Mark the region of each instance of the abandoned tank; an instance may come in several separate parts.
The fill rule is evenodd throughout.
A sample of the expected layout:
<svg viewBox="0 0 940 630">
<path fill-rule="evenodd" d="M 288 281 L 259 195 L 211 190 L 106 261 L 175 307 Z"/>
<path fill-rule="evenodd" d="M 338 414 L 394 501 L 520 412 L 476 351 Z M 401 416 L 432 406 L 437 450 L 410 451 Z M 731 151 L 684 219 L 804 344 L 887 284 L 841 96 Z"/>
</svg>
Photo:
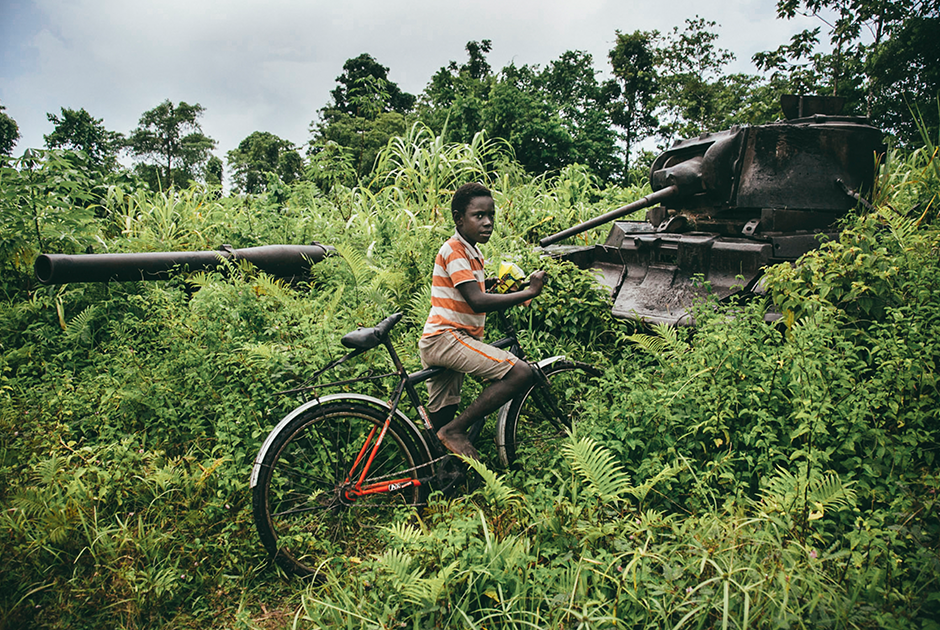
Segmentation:
<svg viewBox="0 0 940 630">
<path fill-rule="evenodd" d="M 838 220 L 862 202 L 872 189 L 878 157 L 884 152 L 882 133 L 863 117 L 841 116 L 842 98 L 785 95 L 780 102 L 787 120 L 763 125 L 738 127 L 679 141 L 655 159 L 650 172 L 651 195 L 541 240 L 540 244 L 548 254 L 596 271 L 601 282 L 611 290 L 614 317 L 656 323 L 689 324 L 691 306 L 706 290 L 723 300 L 735 293 L 753 294 L 765 266 L 794 260 L 838 234 Z M 587 246 L 554 245 L 560 241 L 600 225 L 613 222 L 605 243 Z M 645 221 L 617 220 L 647 207 Z"/>
</svg>

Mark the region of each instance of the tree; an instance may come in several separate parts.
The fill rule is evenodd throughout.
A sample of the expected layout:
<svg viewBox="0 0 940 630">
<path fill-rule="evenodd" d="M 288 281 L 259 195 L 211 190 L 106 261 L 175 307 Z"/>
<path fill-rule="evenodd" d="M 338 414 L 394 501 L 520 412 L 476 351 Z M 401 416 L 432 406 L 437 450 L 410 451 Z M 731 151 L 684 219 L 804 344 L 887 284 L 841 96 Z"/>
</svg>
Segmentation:
<svg viewBox="0 0 940 630">
<path fill-rule="evenodd" d="M 686 20 L 686 28 L 680 32 L 676 26 L 658 52 L 659 75 L 657 103 L 661 124 L 658 132 L 667 143 L 676 138 L 689 138 L 714 129 L 725 119 L 721 107 L 723 88 L 723 68 L 735 58 L 732 52 L 715 46 L 718 35 L 710 31 L 717 23 L 697 17 Z"/>
<path fill-rule="evenodd" d="M 530 172 L 539 173 L 558 170 L 570 162 L 572 140 L 563 125 L 557 109 L 545 96 L 539 88 L 537 70 L 528 66 L 517 67 L 512 63 L 502 70 L 481 110 L 481 127 L 487 131 L 488 137 L 505 139 L 512 147 L 517 161 Z"/>
<path fill-rule="evenodd" d="M 11 155 L 13 148 L 20 137 L 18 126 L 14 119 L 5 113 L 4 114 L 5 107 L 0 104 L 0 155 Z"/>
<path fill-rule="evenodd" d="M 940 113 L 937 108 L 940 97 L 940 17 L 913 17 L 905 22 L 890 39 L 872 51 L 865 63 L 871 80 L 872 104 L 872 117 L 879 121 L 881 125 L 897 134 L 904 144 L 917 145 L 922 142 L 917 126 L 916 117 L 922 119 L 930 138 L 936 141 L 940 127 Z"/>
<path fill-rule="evenodd" d="M 361 178 L 371 172 L 378 151 L 385 146 L 391 137 L 404 133 L 407 125 L 406 115 L 414 109 L 416 100 L 415 96 L 402 91 L 397 84 L 388 79 L 389 68 L 381 65 L 370 55 L 364 53 L 357 57 L 346 61 L 343 67 L 344 71 L 337 79 L 338 86 L 331 92 L 332 102 L 323 107 L 318 113 L 318 120 L 313 121 L 310 126 L 312 137 L 309 153 L 314 154 L 327 145 L 348 152 L 354 159 L 354 166 L 357 177 Z"/>
<path fill-rule="evenodd" d="M 823 93 L 825 81 L 821 68 L 820 55 L 813 54 L 818 43 L 819 28 L 807 29 L 793 35 L 789 43 L 779 46 L 776 50 L 754 53 L 752 60 L 759 70 L 770 73 L 769 81 L 782 94 L 795 94 L 810 95 Z"/>
<path fill-rule="evenodd" d="M 459 65 L 453 60 L 437 71 L 422 95 L 421 120 L 434 130 L 443 134 L 446 140 L 452 142 L 469 142 L 476 134 L 484 129 L 483 112 L 497 79 L 492 73 L 490 65 L 484 56 L 492 50 L 492 40 L 485 39 L 479 42 L 470 40 L 465 46 L 468 56 L 467 62 Z"/>
<path fill-rule="evenodd" d="M 789 51 L 782 47 L 774 53 L 760 53 L 754 58 L 758 65 L 777 70 L 785 67 L 785 61 L 803 57 L 816 75 L 825 77 L 826 93 L 847 97 L 845 113 L 866 114 L 874 123 L 898 135 L 902 142 L 920 142 L 913 111 L 919 111 L 932 130 L 937 128 L 936 103 L 940 81 L 937 75 L 940 62 L 940 0 L 777 0 L 777 17 L 788 20 L 798 15 L 816 17 L 828 30 L 832 53 L 822 54 L 815 51 L 821 27 L 797 35 Z M 802 47 L 797 49 L 797 38 L 804 40 Z"/>
<path fill-rule="evenodd" d="M 583 51 L 567 51 L 551 63 L 538 75 L 538 87 L 543 96 L 557 111 L 563 127 L 570 139 L 571 147 L 564 166 L 575 163 L 585 165 L 600 179 L 608 181 L 619 166 L 617 155 L 617 135 L 612 126 L 612 116 L 614 101 L 618 95 L 616 81 L 609 80 L 602 83 L 598 81 L 592 55 Z"/>
<path fill-rule="evenodd" d="M 336 78 L 338 85 L 331 93 L 334 103 L 324 109 L 328 111 L 332 110 L 349 115 L 373 119 L 377 114 L 392 111 L 403 115 L 414 108 L 416 97 L 401 90 L 398 85 L 388 79 L 389 68 L 379 64 L 370 54 L 364 53 L 355 58 L 349 59 L 344 63 L 342 74 Z M 368 104 L 365 110 L 362 105 Z"/>
<path fill-rule="evenodd" d="M 263 193 L 267 187 L 267 173 L 274 173 L 284 184 L 289 184 L 303 176 L 303 161 L 292 143 L 268 132 L 255 131 L 242 141 L 237 148 L 228 152 L 227 158 L 234 171 L 234 186 L 236 190 L 252 194 Z"/>
<path fill-rule="evenodd" d="M 47 112 L 47 119 L 54 124 L 54 131 L 44 137 L 47 148 L 63 148 L 83 151 L 92 165 L 109 170 L 113 169 L 117 163 L 117 155 L 123 145 L 124 139 L 121 133 L 106 130 L 103 124 L 103 119 L 95 119 L 83 108 L 78 111 L 62 107 L 60 117 Z"/>
<path fill-rule="evenodd" d="M 224 166 L 223 162 L 219 157 L 212 155 L 207 162 L 205 170 L 205 183 L 212 186 L 222 186 Z"/>
<path fill-rule="evenodd" d="M 356 117 L 346 114 L 337 115 L 329 124 L 315 122 L 311 124 L 311 133 L 315 136 L 308 153 L 315 156 L 328 147 L 332 156 L 339 152 L 347 156 L 358 180 L 365 177 L 372 171 L 377 155 L 388 143 L 392 137 L 404 135 L 408 126 L 408 120 L 404 115 L 394 112 L 379 113 L 374 119 Z"/>
<path fill-rule="evenodd" d="M 616 135 L 610 125 L 609 106 L 614 91 L 611 84 L 599 84 L 591 55 L 581 51 L 568 51 L 546 67 L 510 64 L 494 75 L 485 55 L 493 48 L 490 40 L 467 42 L 466 49 L 469 58 L 462 65 L 452 61 L 435 74 L 421 97 L 420 119 L 449 142 L 469 143 L 478 132 L 486 131 L 488 137 L 506 140 L 513 149 L 516 160 L 532 173 L 555 171 L 575 163 L 584 164 L 605 181 L 616 168 Z"/>
<path fill-rule="evenodd" d="M 623 34 L 618 29 L 616 33 L 617 41 L 608 56 L 615 76 L 619 81 L 619 99 L 614 106 L 612 118 L 614 124 L 622 128 L 625 148 L 624 174 L 629 173 L 631 150 L 633 146 L 651 135 L 658 127 L 658 120 L 654 114 L 655 98 L 658 86 L 658 79 L 656 65 L 656 42 L 659 36 L 657 31 L 635 31 L 630 34 Z"/>
<path fill-rule="evenodd" d="M 216 144 L 214 140 L 203 134 L 198 119 L 206 110 L 198 103 L 191 105 L 181 101 L 177 106 L 167 99 L 155 108 L 144 113 L 128 141 L 131 151 L 143 161 L 138 170 L 144 179 L 154 187 L 161 188 L 172 186 L 184 187 L 200 176 Z"/>
</svg>

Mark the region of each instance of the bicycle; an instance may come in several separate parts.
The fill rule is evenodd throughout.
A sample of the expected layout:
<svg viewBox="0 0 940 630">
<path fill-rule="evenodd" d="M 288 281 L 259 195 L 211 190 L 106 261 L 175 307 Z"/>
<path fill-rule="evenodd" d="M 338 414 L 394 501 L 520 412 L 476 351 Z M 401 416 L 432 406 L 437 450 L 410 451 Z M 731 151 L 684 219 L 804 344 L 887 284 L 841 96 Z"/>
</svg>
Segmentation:
<svg viewBox="0 0 940 630">
<path fill-rule="evenodd" d="M 371 328 L 360 328 L 343 336 L 341 342 L 352 351 L 316 372 L 308 383 L 352 358 L 382 345 L 388 352 L 396 371 L 292 389 L 283 394 L 350 386 L 367 381 L 398 377 L 390 402 L 360 393 L 343 392 L 315 397 L 287 414 L 266 437 L 253 465 L 251 483 L 254 522 L 265 549 L 281 568 L 296 575 L 317 574 L 323 562 L 341 553 L 354 556 L 370 550 L 375 541 L 361 533 L 379 528 L 425 505 L 429 494 L 436 490 L 447 492 L 462 478 L 461 462 L 440 443 L 415 386 L 443 370 L 435 366 L 408 375 L 388 336 L 403 315 L 398 312 Z M 556 355 L 531 364 L 536 374 L 535 384 L 499 409 L 495 428 L 497 456 L 504 467 L 524 466 L 546 452 L 548 442 L 565 436 L 571 427 L 589 379 L 601 373 L 595 366 Z M 496 312 L 505 336 L 491 345 L 508 349 L 522 360 L 526 360 L 514 328 L 502 312 Z M 420 429 L 399 407 L 405 394 L 421 420 Z M 485 417 L 470 429 L 470 439 L 476 442 L 485 422 Z"/>
</svg>

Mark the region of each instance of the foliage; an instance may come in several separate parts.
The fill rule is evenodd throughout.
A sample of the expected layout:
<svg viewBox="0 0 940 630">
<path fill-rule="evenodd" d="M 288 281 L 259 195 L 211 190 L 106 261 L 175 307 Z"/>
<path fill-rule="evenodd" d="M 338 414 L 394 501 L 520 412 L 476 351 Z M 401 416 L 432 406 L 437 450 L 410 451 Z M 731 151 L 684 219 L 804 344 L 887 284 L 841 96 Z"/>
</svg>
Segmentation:
<svg viewBox="0 0 940 630">
<path fill-rule="evenodd" d="M 228 152 L 227 157 L 229 164 L 234 170 L 234 188 L 239 191 L 251 194 L 257 194 L 267 191 L 267 174 L 273 174 L 284 184 L 290 184 L 303 177 L 303 161 L 293 144 L 271 133 L 256 131 L 244 139 L 236 149 Z"/>
<path fill-rule="evenodd" d="M 109 170 L 116 168 L 118 152 L 122 149 L 124 142 L 123 134 L 105 129 L 102 119 L 95 119 L 83 108 L 78 111 L 62 107 L 61 117 L 48 113 L 47 118 L 54 126 L 53 132 L 44 136 L 47 148 L 65 148 L 84 152 L 92 165 Z"/>
<path fill-rule="evenodd" d="M 127 143 L 132 153 L 142 160 L 138 165 L 139 174 L 150 184 L 152 189 L 161 190 L 173 186 L 186 188 L 194 180 L 203 176 L 203 171 L 216 142 L 203 134 L 198 120 L 206 109 L 197 103 L 192 105 L 182 101 L 175 106 L 169 99 L 154 108 L 144 113 L 139 120 L 138 126 L 128 138 Z"/>
<path fill-rule="evenodd" d="M 93 222 L 93 213 L 89 207 L 94 183 L 88 164 L 83 155 L 63 150 L 43 150 L 28 149 L 21 158 L 13 160 L 5 159 L 0 164 L 0 228 L 4 235 L 0 251 L 0 267 L 11 266 L 15 269 L 26 269 L 38 253 L 52 250 L 73 252 L 86 247 L 94 241 L 98 229 Z"/>
<path fill-rule="evenodd" d="M 919 139 L 911 106 L 915 104 L 922 109 L 933 102 L 938 92 L 937 68 L 938 50 L 936 43 L 938 3 L 932 0 L 777 0 L 777 18 L 790 19 L 799 14 L 819 19 L 827 28 L 832 52 L 827 54 L 815 52 L 820 28 L 808 29 L 795 35 L 789 44 L 769 53 L 758 53 L 754 59 L 759 68 L 789 75 L 786 82 L 792 86 L 847 97 L 846 113 L 868 115 L 879 125 L 892 132 L 909 147 L 917 147 Z M 935 132 L 938 122 L 930 112 L 927 125 Z"/>
<path fill-rule="evenodd" d="M 315 136 L 309 150 L 316 160 L 321 160 L 318 165 L 321 172 L 339 163 L 340 174 L 323 173 L 320 178 L 329 182 L 333 179 L 354 184 L 372 173 L 377 160 L 377 156 L 389 142 L 407 133 L 408 118 L 396 112 L 382 112 L 371 118 L 358 117 L 343 113 L 334 114 L 328 123 L 324 122 L 311 125 L 311 133 Z M 352 173 L 344 176 L 343 172 L 351 169 Z M 330 159 L 326 164 L 321 161 L 323 157 Z"/>
<path fill-rule="evenodd" d="M 382 185 L 384 194 L 394 193 L 403 202 L 423 209 L 431 215 L 418 218 L 432 221 L 449 220 L 449 195 L 465 181 L 487 181 L 491 166 L 508 154 L 504 142 L 490 140 L 482 133 L 476 135 L 470 143 L 445 143 L 443 135 L 434 135 L 430 129 L 420 123 L 414 123 L 405 135 L 392 138 L 379 155 L 376 166 L 376 182 Z"/>
<path fill-rule="evenodd" d="M 591 55 L 580 51 L 567 51 L 546 67 L 510 64 L 495 76 L 483 54 L 491 50 L 491 41 L 467 43 L 468 62 L 459 66 L 454 61 L 434 75 L 423 96 L 422 120 L 449 141 L 468 142 L 484 129 L 488 136 L 501 138 L 511 146 L 515 159 L 531 173 L 554 172 L 574 163 L 587 164 L 600 179 L 608 180 L 617 168 L 615 136 L 610 125 L 609 105 L 613 96 L 612 84 L 598 82 Z"/>
<path fill-rule="evenodd" d="M 872 116 L 886 128 L 893 131 L 908 147 L 917 147 L 921 139 L 918 129 L 917 120 L 919 115 L 932 136 L 936 136 L 940 130 L 940 115 L 934 106 L 940 93 L 940 51 L 935 43 L 940 27 L 940 18 L 936 14 L 910 18 L 903 23 L 891 38 L 873 49 L 866 60 L 866 68 L 871 77 L 871 90 L 873 94 Z"/>
<path fill-rule="evenodd" d="M 716 47 L 717 35 L 709 30 L 718 25 L 697 16 L 693 19 L 686 19 L 684 31 L 675 26 L 658 52 L 659 77 L 657 99 L 657 108 L 661 113 L 659 134 L 669 143 L 676 139 L 693 137 L 704 132 L 715 130 L 722 119 L 719 96 L 722 90 L 722 69 L 735 58 L 732 52 Z"/>
<path fill-rule="evenodd" d="M 448 503 L 433 504 L 419 527 L 397 526 L 390 529 L 390 550 L 354 570 L 356 580 L 334 574 L 324 588 L 306 590 L 299 613 L 302 627 L 393 627 L 402 623 L 424 627 L 629 627 L 672 628 L 689 626 L 812 627 L 835 620 L 863 622 L 851 593 L 833 578 L 850 565 L 850 554 L 843 550 L 820 548 L 821 539 L 800 540 L 793 536 L 790 507 L 777 507 L 797 486 L 785 475 L 773 479 L 765 502 L 756 502 L 739 514 L 709 513 L 681 518 L 641 506 L 643 489 L 631 487 L 604 448 L 589 440 L 572 438 L 564 448 L 571 469 L 556 492 L 532 484 L 525 496 L 515 495 L 505 479 L 474 463 L 486 481 L 477 494 Z M 835 513 L 852 509 L 851 495 L 830 490 L 826 505 Z M 647 492 L 676 472 L 671 467 L 646 487 Z M 599 495 L 581 495 L 592 486 Z"/>
<path fill-rule="evenodd" d="M 337 177 L 324 189 L 308 181 L 280 182 L 259 194 L 226 196 L 201 186 L 159 192 L 101 181 L 73 151 L 34 152 L 0 170 L 3 233 L 11 235 L 0 276 L 0 524 L 0 628 L 302 627 L 768 627 L 933 628 L 940 611 L 937 441 L 940 286 L 936 143 L 928 138 L 922 151 L 893 151 L 880 172 L 874 211 L 847 218 L 841 236 L 795 263 L 766 270 L 767 296 L 746 302 L 703 300 L 695 312 L 696 329 L 644 328 L 611 319 L 608 293 L 572 264 L 542 259 L 532 245 L 539 237 L 644 195 L 642 188 L 607 187 L 584 165 L 568 165 L 552 176 L 529 177 L 502 143 L 481 135 L 466 145 L 416 124 L 408 135 L 385 145 L 375 175 L 360 186 Z M 432 497 L 427 508 L 379 532 L 389 544 L 374 556 L 358 550 L 354 540 L 330 567 L 324 585 L 283 580 L 268 563 L 251 524 L 247 474 L 270 427 L 298 403 L 293 395 L 279 395 L 342 354 L 341 334 L 400 310 L 408 315 L 393 331 L 404 364 L 417 369 L 416 343 L 426 312 L 434 252 L 453 230 L 446 204 L 454 186 L 471 178 L 491 186 L 497 205 L 497 231 L 483 250 L 490 266 L 509 258 L 527 270 L 546 268 L 550 279 L 542 296 L 510 315 L 533 355 L 563 354 L 600 365 L 604 376 L 591 382 L 585 420 L 537 474 L 492 469 L 492 459 L 470 464 L 480 481 L 470 494 Z M 317 241 L 336 249 L 306 277 L 280 281 L 239 263 L 162 282 L 36 286 L 24 273 L 41 245 L 67 251 L 172 251 Z M 386 365 L 378 352 L 348 364 L 351 373 Z"/>
<path fill-rule="evenodd" d="M 408 119 L 406 115 L 414 108 L 416 97 L 401 90 L 398 85 L 388 79 L 389 68 L 381 65 L 370 54 L 365 53 L 346 61 L 341 75 L 336 78 L 337 86 L 331 93 L 333 100 L 319 111 L 319 120 L 311 123 L 310 128 L 312 135 L 311 150 L 315 155 L 330 145 L 339 146 L 354 156 L 356 179 L 363 178 L 371 172 L 378 152 L 391 138 L 404 134 Z"/>
<path fill-rule="evenodd" d="M 401 91 L 397 84 L 388 80 L 389 68 L 382 65 L 369 54 L 364 53 L 355 58 L 348 59 L 343 66 L 343 73 L 336 78 L 337 86 L 331 93 L 333 104 L 324 108 L 324 117 L 329 120 L 338 113 L 368 118 L 372 118 L 378 113 L 393 111 L 400 114 L 405 114 L 413 108 L 416 100 L 415 96 Z M 375 110 L 368 109 L 371 102 L 375 102 Z"/>
<path fill-rule="evenodd" d="M 624 135 L 625 153 L 624 166 L 629 166 L 632 147 L 652 134 L 659 124 L 653 113 L 655 96 L 658 85 L 654 42 L 658 36 L 658 32 L 635 31 L 629 34 L 620 33 L 619 29 L 616 33 L 617 41 L 608 56 L 614 73 L 618 80 L 619 94 L 623 99 L 617 103 L 611 122 L 623 129 Z"/>
<path fill-rule="evenodd" d="M 6 108 L 0 104 L 0 156 L 8 156 L 12 154 L 12 150 L 20 136 L 18 126 L 14 119 L 4 112 Z"/>
</svg>

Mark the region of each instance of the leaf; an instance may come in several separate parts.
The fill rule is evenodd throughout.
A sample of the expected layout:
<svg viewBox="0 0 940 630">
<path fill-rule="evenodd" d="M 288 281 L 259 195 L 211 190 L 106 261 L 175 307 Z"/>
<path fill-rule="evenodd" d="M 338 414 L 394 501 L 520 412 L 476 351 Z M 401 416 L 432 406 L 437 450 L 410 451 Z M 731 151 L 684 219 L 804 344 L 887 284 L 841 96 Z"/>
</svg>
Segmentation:
<svg viewBox="0 0 940 630">
<path fill-rule="evenodd" d="M 631 493 L 635 490 L 631 485 L 629 476 L 624 472 L 621 466 L 615 464 L 613 455 L 604 447 L 589 437 L 584 437 L 577 440 L 573 435 L 562 447 L 574 470 L 579 473 L 587 484 L 588 491 L 598 497 L 602 503 L 617 503 L 624 499 L 624 494 Z"/>
</svg>

